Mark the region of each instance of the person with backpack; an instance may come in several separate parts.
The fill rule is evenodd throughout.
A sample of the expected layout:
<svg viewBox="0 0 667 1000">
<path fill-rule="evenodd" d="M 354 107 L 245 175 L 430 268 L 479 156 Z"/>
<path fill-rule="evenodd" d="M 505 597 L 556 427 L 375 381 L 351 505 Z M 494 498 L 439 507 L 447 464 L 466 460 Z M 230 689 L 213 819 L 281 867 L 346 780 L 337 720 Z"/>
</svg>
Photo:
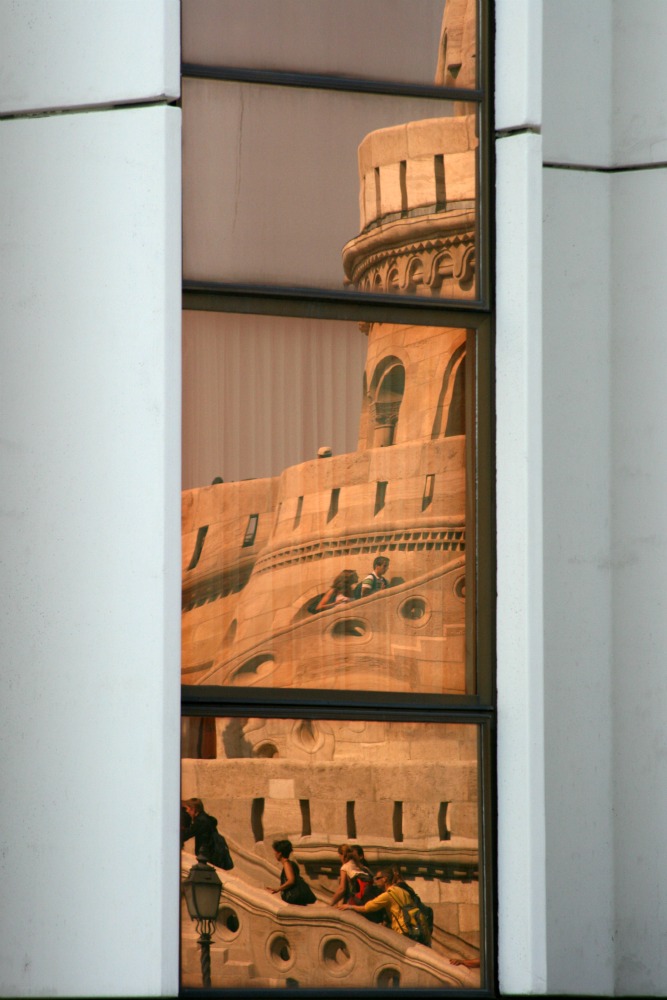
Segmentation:
<svg viewBox="0 0 667 1000">
<path fill-rule="evenodd" d="M 428 939 L 421 942 L 430 945 L 433 931 L 434 921 L 434 913 L 432 908 L 423 902 L 419 896 L 411 886 L 402 879 L 398 865 L 392 865 L 392 884 L 406 890 L 414 903 L 422 913 L 426 921 L 428 928 Z"/>
<path fill-rule="evenodd" d="M 343 904 L 342 909 L 350 909 L 365 915 L 384 910 L 388 917 L 391 929 L 412 939 L 425 944 L 430 943 L 430 937 L 425 919 L 406 888 L 393 884 L 393 873 L 388 869 L 382 869 L 375 874 L 375 883 L 380 890 L 380 894 L 362 905 L 349 903 Z"/>
<path fill-rule="evenodd" d="M 194 852 L 198 857 L 202 856 L 212 865 L 228 870 L 234 867 L 226 840 L 217 830 L 217 819 L 205 812 L 203 803 L 201 799 L 195 797 L 182 801 L 182 807 L 190 818 L 190 824 L 181 828 L 181 849 L 186 841 L 194 837 Z"/>
<path fill-rule="evenodd" d="M 351 893 L 348 902 L 362 905 L 380 895 L 381 890 L 375 882 L 373 875 L 365 859 L 363 848 L 359 844 L 350 845 L 350 859 L 357 869 L 351 879 L 350 884 Z M 364 916 L 372 922 L 389 925 L 387 914 L 384 910 L 365 911 Z"/>
<path fill-rule="evenodd" d="M 362 906 L 369 900 L 380 894 L 379 888 L 374 884 L 373 874 L 366 864 L 362 848 L 356 845 L 343 844 L 338 847 L 338 853 L 342 860 L 338 887 L 329 905 L 334 906 L 347 902 Z M 381 923 L 385 921 L 385 911 L 376 911 L 363 914 L 372 922 Z"/>
<path fill-rule="evenodd" d="M 339 883 L 335 893 L 330 902 L 331 907 L 335 907 L 341 902 L 347 902 L 350 898 L 352 894 L 351 883 L 353 878 L 358 874 L 363 874 L 363 870 L 352 856 L 350 844 L 344 843 L 339 846 L 337 852 L 341 860 L 341 865 L 339 875 Z"/>
<path fill-rule="evenodd" d="M 295 905 L 307 905 L 318 901 L 311 888 L 301 875 L 298 864 L 290 859 L 293 848 L 292 844 L 288 839 L 273 841 L 272 846 L 276 860 L 281 864 L 282 868 L 280 875 L 280 886 L 276 888 L 267 887 L 268 891 L 274 894 L 280 893 L 285 902 Z"/>
<path fill-rule="evenodd" d="M 385 575 L 388 569 L 390 560 L 385 556 L 379 556 L 374 559 L 372 571 L 359 584 L 355 593 L 355 597 L 362 598 L 368 596 L 376 591 L 385 589 L 388 585 Z"/>
</svg>

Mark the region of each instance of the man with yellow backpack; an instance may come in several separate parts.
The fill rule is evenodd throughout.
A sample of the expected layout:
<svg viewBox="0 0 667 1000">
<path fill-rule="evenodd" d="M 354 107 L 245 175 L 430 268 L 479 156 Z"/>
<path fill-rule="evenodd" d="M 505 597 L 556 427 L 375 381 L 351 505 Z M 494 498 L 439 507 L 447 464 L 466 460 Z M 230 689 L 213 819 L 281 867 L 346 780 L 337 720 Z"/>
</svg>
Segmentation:
<svg viewBox="0 0 667 1000">
<path fill-rule="evenodd" d="M 381 889 L 380 894 L 362 905 L 347 903 L 340 907 L 365 914 L 384 909 L 389 919 L 390 925 L 393 930 L 430 947 L 431 941 L 431 929 L 424 909 L 413 892 L 406 884 L 396 879 L 394 872 L 388 869 L 381 869 L 375 875 L 374 882 Z"/>
</svg>

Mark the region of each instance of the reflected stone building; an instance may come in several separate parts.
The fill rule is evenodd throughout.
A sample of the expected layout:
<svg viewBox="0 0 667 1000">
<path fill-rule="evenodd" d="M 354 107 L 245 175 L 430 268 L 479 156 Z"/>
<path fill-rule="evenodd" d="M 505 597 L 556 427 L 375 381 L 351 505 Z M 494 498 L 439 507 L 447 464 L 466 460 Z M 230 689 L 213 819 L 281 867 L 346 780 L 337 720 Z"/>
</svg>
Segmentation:
<svg viewBox="0 0 667 1000">
<path fill-rule="evenodd" d="M 472 524 L 473 337 L 464 329 L 373 322 L 361 325 L 367 344 L 357 451 L 333 456 L 329 449 L 270 478 L 215 484 L 183 493 L 183 680 L 185 684 L 448 694 L 474 694 L 472 635 L 473 576 L 465 555 Z M 220 979 L 222 985 L 478 986 L 479 972 L 452 965 L 448 958 L 477 959 L 480 945 L 478 731 L 475 725 L 228 718 L 184 721 L 183 794 L 201 798 L 228 838 L 237 866 L 224 876 Z M 359 147 L 360 233 L 343 248 L 345 280 L 362 290 L 465 300 L 475 296 L 477 117 L 456 106 L 451 117 L 411 122 L 368 134 Z M 345 840 L 363 844 L 370 865 L 396 865 L 435 914 L 432 950 L 351 914 L 325 906 L 339 883 L 337 846 Z M 451 1 L 444 18 L 438 83 L 474 82 L 474 4 Z M 262 888 L 278 879 L 270 842 L 286 836 L 294 845 L 294 854 L 320 901 L 301 913 Z M 318 601 L 341 570 L 354 570 L 362 580 L 380 554 L 389 558 L 388 588 L 315 612 Z M 183 983 L 197 982 L 197 955 L 184 921 Z"/>
<path fill-rule="evenodd" d="M 451 964 L 450 959 L 475 960 L 479 955 L 480 935 L 479 914 L 477 728 L 470 725 L 318 720 L 216 719 L 218 759 L 183 761 L 182 788 L 202 799 L 224 831 L 236 866 L 221 874 L 223 892 L 212 963 L 215 984 L 230 986 L 290 985 L 363 987 L 384 985 L 472 987 L 479 984 L 478 971 Z M 328 905 L 338 885 L 340 860 L 336 848 L 343 842 L 362 843 L 370 867 L 395 865 L 435 916 L 431 949 L 357 915 Z M 278 883 L 278 872 L 270 843 L 287 836 L 294 846 L 294 857 L 319 900 L 307 907 L 290 906 L 264 888 Z M 197 985 L 200 974 L 193 926 L 184 915 L 182 955 L 183 984 Z M 183 857 L 184 872 L 195 858 Z"/>
<path fill-rule="evenodd" d="M 372 323 L 364 325 L 368 341 L 357 452 L 308 460 L 273 477 L 187 490 L 183 496 L 183 673 L 185 683 L 472 694 L 474 679 L 466 674 L 466 661 L 471 662 L 471 620 L 466 634 L 466 592 L 470 600 L 473 578 L 466 571 L 466 535 L 470 530 L 471 441 L 466 436 L 474 404 L 466 379 L 466 330 Z M 466 299 L 475 295 L 477 116 L 468 113 L 404 124 L 370 133 L 359 147 L 360 233 L 342 250 L 346 280 L 360 289 Z M 448 3 L 443 27 L 439 76 L 451 85 L 453 75 L 474 78 L 474 5 L 465 3 Z M 344 568 L 365 577 L 377 555 L 390 557 L 389 590 L 313 615 L 318 598 Z M 455 58 L 449 71 L 444 50 Z"/>
</svg>

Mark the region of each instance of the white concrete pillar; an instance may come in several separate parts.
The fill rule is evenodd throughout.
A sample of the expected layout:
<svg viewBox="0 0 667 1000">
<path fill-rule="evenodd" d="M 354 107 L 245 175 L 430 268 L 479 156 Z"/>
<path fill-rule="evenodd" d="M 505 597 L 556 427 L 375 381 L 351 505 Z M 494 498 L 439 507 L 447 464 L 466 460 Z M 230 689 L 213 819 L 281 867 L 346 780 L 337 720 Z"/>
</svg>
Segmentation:
<svg viewBox="0 0 667 1000">
<path fill-rule="evenodd" d="M 0 372 L 3 537 L 0 574 L 4 596 L 1 635 L 4 684 L 0 712 L 1 752 L 5 774 L 0 875 L 4 888 L 0 932 L 0 991 L 5 995 L 175 995 L 178 983 L 178 774 L 179 596 L 180 112 L 165 103 L 178 95 L 178 3 L 147 0 L 101 4 L 41 0 L 2 7 L 3 113 L 18 115 L 0 122 L 0 201 L 3 362 Z"/>
</svg>

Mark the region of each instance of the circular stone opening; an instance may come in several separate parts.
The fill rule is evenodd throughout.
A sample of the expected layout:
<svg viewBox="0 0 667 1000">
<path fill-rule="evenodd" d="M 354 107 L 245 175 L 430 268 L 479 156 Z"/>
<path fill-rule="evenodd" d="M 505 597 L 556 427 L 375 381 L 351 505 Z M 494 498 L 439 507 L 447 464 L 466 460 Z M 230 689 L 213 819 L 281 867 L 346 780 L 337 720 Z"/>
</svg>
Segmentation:
<svg viewBox="0 0 667 1000">
<path fill-rule="evenodd" d="M 366 633 L 366 625 L 361 619 L 345 618 L 335 623 L 331 631 L 333 637 L 339 639 L 358 638 L 363 637 Z"/>
<path fill-rule="evenodd" d="M 272 743 L 267 741 L 258 745 L 254 751 L 254 756 L 264 758 L 273 758 L 278 756 L 278 748 Z"/>
<path fill-rule="evenodd" d="M 234 673 L 232 677 L 232 682 L 242 679 L 249 675 L 254 675 L 257 677 L 263 677 L 270 673 L 275 664 L 275 660 L 272 654 L 260 654 L 247 661 L 238 668 Z"/>
<path fill-rule="evenodd" d="M 418 622 L 426 617 L 427 608 L 425 600 L 420 597 L 412 597 L 407 600 L 401 605 L 400 610 L 401 617 L 407 621 L 412 622 Z"/>
<path fill-rule="evenodd" d="M 397 969 L 390 967 L 386 967 L 380 970 L 376 978 L 376 986 L 382 988 L 394 988 L 400 986 L 400 974 Z"/>
<path fill-rule="evenodd" d="M 465 576 L 462 576 L 455 581 L 454 586 L 454 592 L 457 597 L 463 600 L 465 599 L 466 591 L 465 580 Z"/>
<path fill-rule="evenodd" d="M 240 926 L 239 918 L 235 910 L 229 906 L 223 906 L 219 909 L 217 925 L 218 932 L 223 939 L 230 940 L 238 933 Z"/>
<path fill-rule="evenodd" d="M 291 964 L 292 952 L 288 939 L 282 935 L 276 935 L 271 941 L 269 947 L 269 954 L 275 965 L 281 969 Z"/>
<path fill-rule="evenodd" d="M 313 753 L 321 747 L 323 739 L 318 727 L 312 720 L 299 720 L 293 728 L 293 738 L 300 747 L 307 752 Z"/>
<path fill-rule="evenodd" d="M 322 949 L 322 959 L 324 964 L 331 973 L 338 974 L 347 971 L 351 958 L 349 948 L 344 940 L 336 938 L 330 938 L 324 942 Z"/>
</svg>

